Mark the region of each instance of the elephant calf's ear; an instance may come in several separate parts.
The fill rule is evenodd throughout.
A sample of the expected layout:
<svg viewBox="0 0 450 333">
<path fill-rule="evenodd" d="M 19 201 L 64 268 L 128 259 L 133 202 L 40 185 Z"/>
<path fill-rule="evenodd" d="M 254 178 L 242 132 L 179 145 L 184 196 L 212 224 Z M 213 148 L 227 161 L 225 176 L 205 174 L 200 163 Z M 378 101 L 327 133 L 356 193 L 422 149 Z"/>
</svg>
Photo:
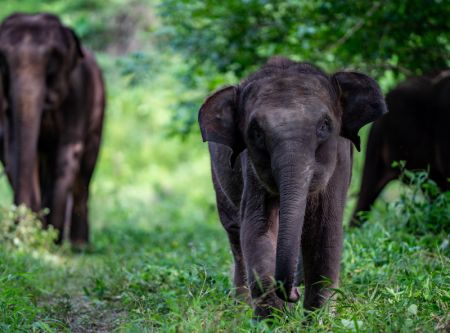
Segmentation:
<svg viewBox="0 0 450 333">
<path fill-rule="evenodd" d="M 233 152 L 231 156 L 231 165 L 233 166 L 236 158 L 245 147 L 238 127 L 237 112 L 237 89 L 235 86 L 232 86 L 221 89 L 206 99 L 200 109 L 198 119 L 202 135 L 203 141 L 219 143 L 227 146 L 231 148 Z"/>
<path fill-rule="evenodd" d="M 352 141 L 359 152 L 360 150 L 360 138 L 358 135 L 359 130 L 365 125 L 376 120 L 387 112 L 386 105 L 383 96 L 379 87 L 375 80 L 366 75 L 355 72 L 336 72 L 332 78 L 340 94 L 340 101 L 343 111 L 342 117 L 341 136 L 347 138 Z"/>
</svg>

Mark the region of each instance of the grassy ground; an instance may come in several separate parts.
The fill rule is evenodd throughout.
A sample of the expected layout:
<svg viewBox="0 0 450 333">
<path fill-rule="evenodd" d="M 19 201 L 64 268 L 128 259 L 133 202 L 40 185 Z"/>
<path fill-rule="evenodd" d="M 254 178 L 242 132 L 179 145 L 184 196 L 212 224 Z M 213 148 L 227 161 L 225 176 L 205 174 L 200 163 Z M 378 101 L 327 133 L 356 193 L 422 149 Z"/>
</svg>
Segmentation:
<svg viewBox="0 0 450 333">
<path fill-rule="evenodd" d="M 412 332 L 445 331 L 449 329 L 450 278 L 449 270 L 448 226 L 432 231 L 409 225 L 407 213 L 425 220 L 431 215 L 420 217 L 420 212 L 409 207 L 409 194 L 401 197 L 402 189 L 395 185 L 383 196 L 397 202 L 387 206 L 380 202 L 370 221 L 360 230 L 346 230 L 341 286 L 334 317 L 322 310 L 312 315 L 308 327 L 300 305 L 284 317 L 277 318 L 273 323 L 253 323 L 251 307 L 233 300 L 230 278 L 231 257 L 225 233 L 217 220 L 208 168 L 209 164 L 205 146 L 196 134 L 183 140 L 168 137 L 172 105 L 186 93 L 176 78 L 181 64 L 177 59 L 155 64 L 148 77 L 141 78 L 141 85 L 129 86 L 133 78 L 119 75 L 121 65 L 112 57 L 100 56 L 108 81 L 108 111 L 103 149 L 92 187 L 91 215 L 92 247 L 83 253 L 74 253 L 67 247 L 56 249 L 45 244 L 45 234 L 37 234 L 32 224 L 14 239 L 6 239 L 8 231 L 2 230 L 3 241 L 0 247 L 0 332 L 111 332 L 244 332 L 249 331 L 282 332 L 297 331 L 302 327 L 313 332 Z M 4 178 L 0 188 L 5 208 L 11 197 Z M 437 209 L 437 214 L 448 213 L 448 205 Z M 4 208 L 2 220 L 7 220 L 10 209 Z"/>
</svg>

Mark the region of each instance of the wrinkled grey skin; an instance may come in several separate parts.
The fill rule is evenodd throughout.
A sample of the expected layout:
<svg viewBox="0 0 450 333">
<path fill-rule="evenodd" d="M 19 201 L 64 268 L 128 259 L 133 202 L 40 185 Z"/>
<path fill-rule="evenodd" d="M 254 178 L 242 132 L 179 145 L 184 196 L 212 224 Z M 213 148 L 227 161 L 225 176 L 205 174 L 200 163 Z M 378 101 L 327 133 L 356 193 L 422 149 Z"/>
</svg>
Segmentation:
<svg viewBox="0 0 450 333">
<path fill-rule="evenodd" d="M 386 96 L 386 102 L 390 111 L 388 115 L 375 122 L 370 131 L 367 146 L 366 158 L 363 171 L 360 191 L 356 207 L 350 223 L 351 226 L 359 226 L 364 220 L 360 218 L 359 212 L 369 210 L 378 196 L 387 184 L 400 176 L 400 169 L 391 167 L 394 161 L 405 161 L 407 169 L 416 170 L 429 170 L 429 175 L 444 192 L 450 190 L 450 139 L 450 70 L 446 69 L 434 75 L 409 78 L 390 91 Z"/>
<path fill-rule="evenodd" d="M 199 122 L 204 141 L 208 141 L 212 167 L 212 176 L 220 219 L 228 235 L 235 262 L 234 281 L 237 293 L 244 298 L 251 297 L 257 318 L 271 315 L 273 308 L 282 309 L 284 301 L 293 302 L 300 300 L 296 286 L 302 279 L 306 285 L 304 303 L 306 309 L 318 308 L 332 295 L 328 287 L 338 287 L 342 239 L 342 216 L 351 175 L 352 149 L 349 139 L 359 146 L 358 129 L 386 113 L 384 100 L 376 82 L 365 75 L 353 72 L 339 72 L 329 76 L 310 64 L 293 62 L 285 58 L 275 57 L 259 70 L 238 85 L 222 89 L 208 98 L 199 110 Z M 301 278 L 297 278 L 297 265 L 303 273 Z"/>
<path fill-rule="evenodd" d="M 50 214 L 43 220 L 47 224 L 52 224 L 59 232 L 59 242 L 64 234 L 65 225 L 70 224 L 69 237 L 74 245 L 85 245 L 89 240 L 88 215 L 88 201 L 90 181 L 94 170 L 100 145 L 105 103 L 104 86 L 101 72 L 93 56 L 83 48 L 74 32 L 62 24 L 56 16 L 44 13 L 32 15 L 18 13 L 5 18 L 0 27 L 0 156 L 14 193 L 14 201 L 16 205 L 23 204 L 35 211 L 50 207 Z"/>
</svg>

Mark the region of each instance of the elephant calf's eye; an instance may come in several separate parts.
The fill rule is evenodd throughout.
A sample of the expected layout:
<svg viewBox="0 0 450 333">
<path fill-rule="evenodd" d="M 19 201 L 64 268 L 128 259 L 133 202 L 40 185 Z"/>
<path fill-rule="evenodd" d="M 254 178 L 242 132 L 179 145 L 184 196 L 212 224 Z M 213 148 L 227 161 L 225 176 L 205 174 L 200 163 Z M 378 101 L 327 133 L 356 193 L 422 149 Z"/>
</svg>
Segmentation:
<svg viewBox="0 0 450 333">
<path fill-rule="evenodd" d="M 324 117 L 318 124 L 316 132 L 319 139 L 319 140 L 323 140 L 327 139 L 330 134 L 332 130 L 332 123 L 331 119 L 327 116 L 328 117 Z"/>
<path fill-rule="evenodd" d="M 265 137 L 263 132 L 259 125 L 258 125 L 256 121 L 250 125 L 249 132 L 249 138 L 253 145 L 257 148 L 262 150 L 265 149 Z"/>
</svg>

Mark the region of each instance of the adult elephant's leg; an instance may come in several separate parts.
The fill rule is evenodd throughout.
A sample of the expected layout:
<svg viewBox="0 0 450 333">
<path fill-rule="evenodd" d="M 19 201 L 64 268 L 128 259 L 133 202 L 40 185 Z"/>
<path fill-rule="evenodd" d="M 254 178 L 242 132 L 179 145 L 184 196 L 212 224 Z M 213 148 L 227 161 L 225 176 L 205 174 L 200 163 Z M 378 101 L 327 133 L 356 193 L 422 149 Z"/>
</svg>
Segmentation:
<svg viewBox="0 0 450 333">
<path fill-rule="evenodd" d="M 242 220 L 241 241 L 249 286 L 255 309 L 255 316 L 262 318 L 267 317 L 271 315 L 274 309 L 280 309 L 284 302 L 276 296 L 274 280 L 276 256 L 276 249 L 278 230 L 279 203 L 277 199 L 271 198 L 258 182 L 253 175 L 247 177 L 247 183 L 245 187 L 242 212 Z"/>
<path fill-rule="evenodd" d="M 5 127 L 1 129 L 0 130 L 0 159 L 2 164 L 3 170 L 3 172 L 6 176 L 8 180 L 10 185 L 13 186 L 13 176 L 11 170 L 12 165 L 10 164 L 13 164 L 13 160 L 11 157 L 11 153 L 9 153 L 7 147 L 11 149 L 12 144 L 11 142 L 12 140 L 8 138 L 7 132 L 7 128 Z M 2 117 L 0 114 L 0 118 Z"/>
<path fill-rule="evenodd" d="M 382 141 L 382 133 L 374 126 L 370 132 L 365 160 L 359 194 L 357 202 L 350 224 L 353 227 L 361 225 L 362 221 L 358 214 L 360 212 L 365 211 L 369 211 L 372 205 L 380 193 L 387 184 L 389 182 L 397 177 L 398 173 L 385 163 L 382 153 L 383 149 L 387 151 L 389 148 Z"/>
<path fill-rule="evenodd" d="M 3 165 L 3 169 L 12 188 L 14 188 L 13 179 L 13 171 L 15 167 L 14 158 L 14 148 L 16 145 L 13 134 L 14 130 L 11 118 L 6 116 L 6 113 L 3 109 L 3 112 L 0 112 L 0 158 Z M 0 110 L 2 107 L 0 99 Z M 0 87 L 1 89 L 1 82 Z"/>
<path fill-rule="evenodd" d="M 70 228 L 69 235 L 71 243 L 76 246 L 81 246 L 86 245 L 89 241 L 88 209 L 89 189 L 89 182 L 82 174 L 78 174 L 75 180 L 73 188 L 73 208 L 71 214 Z"/>
<path fill-rule="evenodd" d="M 73 208 L 70 227 L 70 239 L 72 244 L 81 246 L 87 244 L 89 241 L 89 201 L 89 190 L 90 184 L 97 160 L 100 146 L 100 134 L 94 134 L 87 140 L 80 166 L 80 169 L 75 180 L 73 191 Z"/>
<path fill-rule="evenodd" d="M 81 141 L 62 143 L 58 148 L 56 159 L 55 178 L 54 183 L 53 196 L 50 209 L 49 219 L 49 223 L 55 227 L 59 232 L 59 237 L 58 241 L 61 242 L 64 232 L 64 225 L 69 194 L 73 188 L 74 182 L 79 171 L 80 165 L 80 161 L 83 151 L 83 145 Z"/>
<path fill-rule="evenodd" d="M 40 187 L 42 195 L 42 208 L 50 209 L 52 205 L 55 180 L 56 153 L 54 149 L 46 149 L 45 153 L 41 150 L 40 155 L 39 167 Z M 43 217 L 43 222 L 46 227 L 49 223 L 49 215 Z"/>
</svg>

